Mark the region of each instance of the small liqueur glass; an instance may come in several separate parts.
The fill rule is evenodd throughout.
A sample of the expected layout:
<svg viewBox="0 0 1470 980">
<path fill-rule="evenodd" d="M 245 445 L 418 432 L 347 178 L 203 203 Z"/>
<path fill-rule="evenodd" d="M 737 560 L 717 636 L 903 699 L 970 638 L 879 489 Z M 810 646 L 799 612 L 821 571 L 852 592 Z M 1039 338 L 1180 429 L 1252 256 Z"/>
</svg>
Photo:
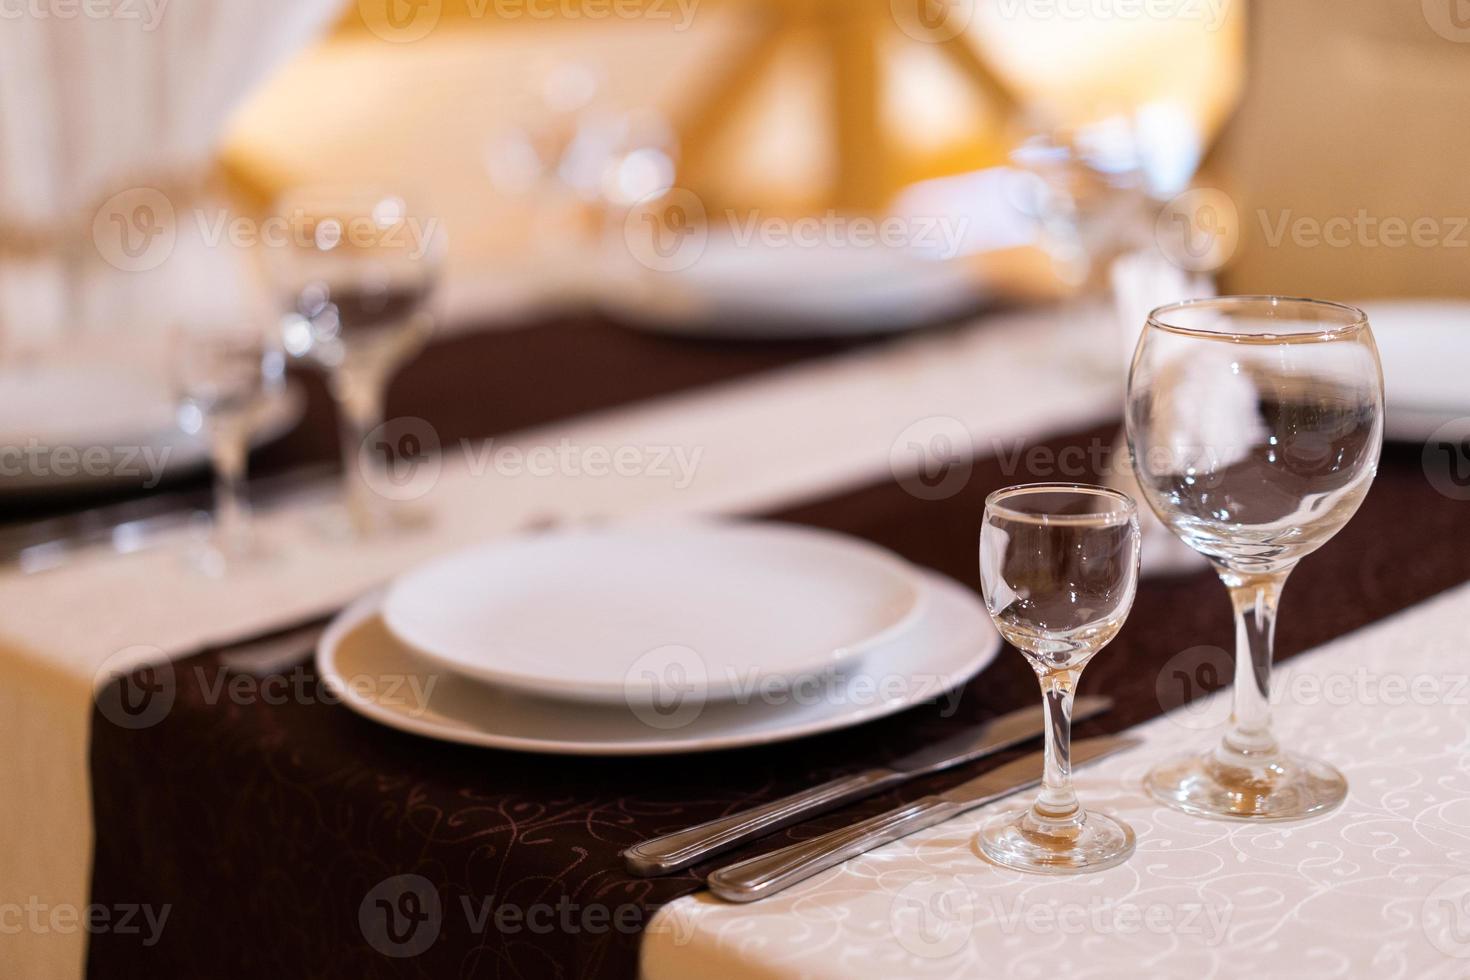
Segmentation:
<svg viewBox="0 0 1470 980">
<path fill-rule="evenodd" d="M 1086 662 L 1116 636 L 1131 609 L 1138 578 L 1140 537 L 1136 505 L 1127 495 L 1103 487 L 1071 484 L 1032 484 L 1001 489 L 987 498 L 980 542 L 980 576 L 987 608 L 1002 636 L 1023 653 L 1040 680 L 1046 716 L 1044 773 L 1040 792 L 1029 809 L 999 815 L 982 827 L 976 842 L 984 855 L 996 864 L 1028 873 L 1067 874 L 1098 871 L 1124 862 L 1134 851 L 1134 833 L 1126 823 L 1103 813 L 1082 809 L 1072 788 L 1070 773 L 1070 724 L 1074 693 Z"/>
</svg>

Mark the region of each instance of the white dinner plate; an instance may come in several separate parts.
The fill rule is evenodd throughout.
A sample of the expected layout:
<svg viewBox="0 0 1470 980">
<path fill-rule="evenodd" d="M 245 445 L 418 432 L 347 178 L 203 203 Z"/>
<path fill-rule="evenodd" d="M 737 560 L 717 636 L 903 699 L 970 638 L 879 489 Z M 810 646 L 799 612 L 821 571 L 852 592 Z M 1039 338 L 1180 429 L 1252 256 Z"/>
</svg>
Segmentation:
<svg viewBox="0 0 1470 980">
<path fill-rule="evenodd" d="M 693 521 L 544 533 L 497 541 L 441 558 L 402 576 L 387 591 L 382 618 L 398 640 L 447 670 L 525 692 L 578 701 L 648 703 L 658 695 L 663 669 L 688 669 L 712 700 L 731 696 L 744 684 L 783 684 L 794 678 L 829 671 L 863 654 L 913 623 L 921 607 L 922 590 L 917 571 L 892 553 L 858 539 L 807 527 L 768 522 Z"/>
<path fill-rule="evenodd" d="M 973 308 L 990 290 L 981 282 L 973 263 L 963 258 L 931 259 L 899 247 L 805 247 L 770 245 L 757 240 L 745 243 L 711 234 L 698 261 L 678 272 L 652 272 L 607 290 L 603 300 L 635 328 L 696 336 L 757 339 L 855 335 L 910 329 Z"/>
<path fill-rule="evenodd" d="M 29 496 L 51 491 L 133 487 L 151 488 L 160 481 L 208 465 L 209 447 L 205 434 L 183 432 L 177 418 L 178 405 L 168 385 L 144 374 L 91 363 L 48 363 L 0 370 L 0 447 L 4 447 L 3 467 L 0 471 L 0 495 Z M 275 390 L 268 398 L 252 438 L 252 445 L 263 445 L 295 427 L 305 408 L 305 397 L 298 384 L 290 383 Z"/>
<path fill-rule="evenodd" d="M 730 700 L 706 701 L 690 688 L 656 706 L 589 705 L 527 695 L 441 670 L 398 643 L 380 619 L 381 594 L 365 597 L 341 613 L 324 634 L 317 649 L 316 664 L 323 681 L 351 710 L 387 726 L 429 738 L 470 745 L 530 752 L 597 756 L 691 753 L 780 742 L 864 723 L 938 697 L 966 682 L 993 660 L 1001 642 L 976 594 L 937 574 L 923 573 L 926 611 L 913 626 L 849 668 L 816 676 L 779 692 L 748 691 Z"/>
<path fill-rule="evenodd" d="M 1386 402 L 1385 435 L 1391 439 L 1421 441 L 1429 438 L 1440 425 L 1470 414 L 1470 382 L 1466 378 L 1465 366 L 1470 363 L 1470 302 L 1453 300 L 1370 300 L 1356 304 L 1367 313 L 1379 349 L 1384 373 Z"/>
</svg>

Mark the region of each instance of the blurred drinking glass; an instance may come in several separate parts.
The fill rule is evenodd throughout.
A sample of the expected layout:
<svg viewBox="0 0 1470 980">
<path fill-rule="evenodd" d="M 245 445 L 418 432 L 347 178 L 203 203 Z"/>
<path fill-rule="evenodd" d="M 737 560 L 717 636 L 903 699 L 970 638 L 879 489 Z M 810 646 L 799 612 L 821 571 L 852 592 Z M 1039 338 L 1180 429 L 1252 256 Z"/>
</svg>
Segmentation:
<svg viewBox="0 0 1470 980">
<path fill-rule="evenodd" d="M 281 323 L 281 341 L 288 355 L 324 371 L 338 410 L 346 497 L 346 534 L 363 537 L 401 525 L 404 517 L 377 489 L 386 486 L 385 461 L 369 441 L 383 424 L 385 391 L 393 374 L 424 347 L 434 322 L 427 306 L 443 269 L 444 235 L 438 220 L 413 209 L 402 195 L 366 188 L 320 188 L 296 190 L 278 201 L 277 212 L 289 232 L 283 247 L 269 249 L 271 273 L 286 311 Z"/>
<path fill-rule="evenodd" d="M 204 432 L 208 440 L 214 475 L 214 511 L 211 538 L 204 548 L 193 556 L 203 572 L 220 575 L 231 565 L 260 556 L 261 549 L 251 524 L 251 511 L 245 482 L 250 441 L 265 404 L 268 385 L 281 383 L 280 371 L 269 371 L 264 330 L 259 322 L 244 318 L 237 320 L 203 320 L 180 326 L 174 332 L 172 371 L 179 404 L 179 425 L 188 433 Z"/>
<path fill-rule="evenodd" d="M 1287 577 L 1300 560 L 1327 542 L 1356 512 L 1374 478 L 1382 443 L 1383 383 L 1376 345 L 1362 311 L 1326 301 L 1245 295 L 1176 303 L 1151 312 L 1135 353 L 1126 400 L 1127 433 L 1133 467 L 1148 504 L 1172 533 L 1209 560 L 1230 593 L 1236 628 L 1234 703 L 1229 729 L 1219 745 L 1207 753 L 1169 761 L 1150 772 L 1144 785 L 1156 799 L 1189 814 L 1264 820 L 1298 819 L 1332 809 L 1344 800 L 1347 783 L 1334 766 L 1281 750 L 1270 730 L 1270 681 L 1278 600 Z"/>
</svg>

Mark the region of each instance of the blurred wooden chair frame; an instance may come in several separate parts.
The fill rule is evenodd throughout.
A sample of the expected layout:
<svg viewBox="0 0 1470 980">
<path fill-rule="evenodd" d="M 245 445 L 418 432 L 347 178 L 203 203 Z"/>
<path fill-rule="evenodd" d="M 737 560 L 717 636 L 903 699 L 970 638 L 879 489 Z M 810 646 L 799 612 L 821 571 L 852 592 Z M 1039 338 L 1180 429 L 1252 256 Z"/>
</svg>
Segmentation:
<svg viewBox="0 0 1470 980">
<path fill-rule="evenodd" d="M 700 187 L 721 131 L 740 104 L 750 96 L 773 66 L 776 54 L 788 40 L 807 30 L 826 41 L 820 50 L 830 69 L 831 108 L 828 116 L 835 161 L 833 181 L 827 192 L 828 206 L 842 211 L 880 212 L 894 188 L 895 156 L 881 117 L 883 88 L 882 43 L 895 36 L 903 43 L 933 43 L 965 80 L 1004 118 L 1013 114 L 1019 101 L 961 31 L 948 24 L 948 8 L 972 0 L 722 0 L 744 4 L 760 25 L 727 59 L 710 89 L 679 122 L 682 181 Z M 900 28 L 899 11 L 913 7 L 908 31 Z M 921 30 L 929 37 L 914 37 Z"/>
</svg>

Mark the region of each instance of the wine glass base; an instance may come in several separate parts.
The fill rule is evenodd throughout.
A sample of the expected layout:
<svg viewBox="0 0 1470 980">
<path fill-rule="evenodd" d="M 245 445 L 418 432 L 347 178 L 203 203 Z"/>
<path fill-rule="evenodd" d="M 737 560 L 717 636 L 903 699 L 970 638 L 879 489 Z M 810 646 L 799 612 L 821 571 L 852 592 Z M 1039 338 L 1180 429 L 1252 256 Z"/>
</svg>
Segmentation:
<svg viewBox="0 0 1470 980">
<path fill-rule="evenodd" d="M 1144 779 L 1145 790 L 1156 800 L 1176 810 L 1196 816 L 1257 821 L 1297 820 L 1328 812 L 1344 802 L 1348 785 L 1340 772 L 1327 763 L 1293 754 L 1279 754 L 1271 764 L 1252 768 L 1224 765 L 1213 752 L 1174 759 L 1153 768 Z"/>
<path fill-rule="evenodd" d="M 223 578 L 236 571 L 257 567 L 270 562 L 277 557 L 277 551 L 271 543 L 252 533 L 251 537 L 225 545 L 208 538 L 199 538 L 191 540 L 183 555 L 184 562 L 194 572 L 210 578 Z"/>
<path fill-rule="evenodd" d="M 1038 833 L 1031 826 L 1030 809 L 998 815 L 984 825 L 976 836 L 976 844 L 986 858 L 997 865 L 1028 873 L 1060 875 L 1096 872 L 1121 864 L 1133 854 L 1135 846 L 1134 832 L 1126 823 L 1096 811 L 1084 811 L 1081 815 L 1081 824 L 1075 833 L 1060 836 Z"/>
<path fill-rule="evenodd" d="M 320 537 L 332 543 L 349 544 L 373 539 L 388 538 L 401 534 L 417 532 L 428 528 L 433 522 L 427 510 L 403 505 L 366 512 L 356 511 L 347 503 L 338 503 L 329 507 L 314 516 L 312 524 Z"/>
</svg>

